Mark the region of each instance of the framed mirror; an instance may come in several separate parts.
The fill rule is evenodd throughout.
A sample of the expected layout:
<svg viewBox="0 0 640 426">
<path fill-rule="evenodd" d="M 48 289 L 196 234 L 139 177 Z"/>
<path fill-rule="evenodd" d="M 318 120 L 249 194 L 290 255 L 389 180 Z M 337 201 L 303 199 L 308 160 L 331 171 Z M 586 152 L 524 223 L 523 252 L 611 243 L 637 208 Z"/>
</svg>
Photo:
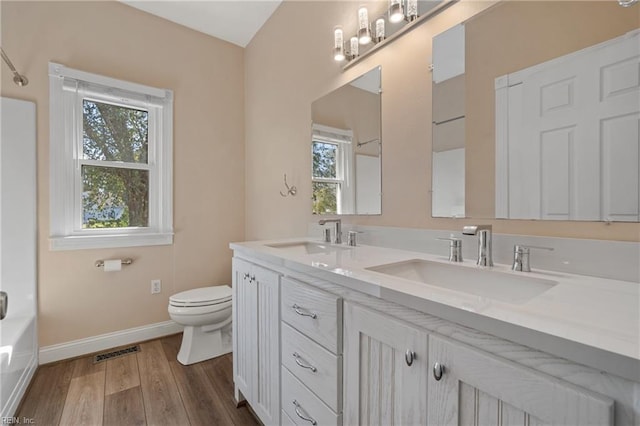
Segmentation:
<svg viewBox="0 0 640 426">
<path fill-rule="evenodd" d="M 311 153 L 312 157 L 312 214 L 351 215 L 381 215 L 381 168 L 382 152 L 381 129 L 381 68 L 377 67 L 317 100 L 312 103 Z"/>
<path fill-rule="evenodd" d="M 501 2 L 453 28 L 433 38 L 433 216 L 549 220 L 640 221 L 639 137 L 640 117 L 640 84 L 638 77 L 640 50 L 640 15 L 635 8 L 624 8 L 612 1 L 579 1 L 575 2 Z"/>
</svg>

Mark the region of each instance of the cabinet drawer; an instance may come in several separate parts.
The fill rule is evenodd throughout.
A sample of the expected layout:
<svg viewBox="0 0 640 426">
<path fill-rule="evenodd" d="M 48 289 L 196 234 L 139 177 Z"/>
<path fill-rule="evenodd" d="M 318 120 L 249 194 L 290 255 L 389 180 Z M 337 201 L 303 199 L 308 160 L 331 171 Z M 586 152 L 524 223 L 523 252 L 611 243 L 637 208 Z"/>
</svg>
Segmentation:
<svg viewBox="0 0 640 426">
<path fill-rule="evenodd" d="M 342 350 L 342 300 L 338 297 L 313 288 L 285 277 L 282 281 L 281 294 L 281 305 L 282 319 L 287 323 L 313 340 L 321 344 L 334 353 L 340 354 Z"/>
<path fill-rule="evenodd" d="M 316 396 L 301 383 L 287 368 L 282 367 L 282 409 L 296 425 L 301 425 L 306 426 L 311 425 L 315 421 L 317 425 L 341 425 L 341 416 L 334 412 Z"/>
<path fill-rule="evenodd" d="M 301 382 L 318 396 L 333 410 L 337 412 L 341 411 L 342 391 L 342 357 L 333 354 L 309 339 L 285 323 L 282 323 L 281 335 L 282 343 L 282 365 L 289 369 Z"/>
<path fill-rule="evenodd" d="M 282 425 L 285 426 L 293 426 L 297 425 L 295 423 L 288 415 L 284 410 L 281 410 L 281 417 Z"/>
</svg>

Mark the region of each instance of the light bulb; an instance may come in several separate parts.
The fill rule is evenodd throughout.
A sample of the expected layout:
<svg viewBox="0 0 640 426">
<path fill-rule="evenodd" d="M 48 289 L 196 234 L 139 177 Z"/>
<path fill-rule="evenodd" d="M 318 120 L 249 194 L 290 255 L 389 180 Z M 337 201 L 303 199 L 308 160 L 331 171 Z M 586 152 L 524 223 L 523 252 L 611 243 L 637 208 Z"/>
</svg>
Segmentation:
<svg viewBox="0 0 640 426">
<path fill-rule="evenodd" d="M 380 18 L 376 21 L 375 26 L 375 30 L 376 42 L 379 42 L 385 39 L 385 20 L 382 18 Z"/>
<path fill-rule="evenodd" d="M 343 34 L 343 29 L 339 27 L 334 30 L 334 61 L 343 61 L 345 58 L 344 51 Z"/>
<path fill-rule="evenodd" d="M 363 45 L 367 44 L 371 42 L 371 36 L 369 28 L 369 23 L 368 12 L 366 7 L 361 7 L 358 11 L 358 35 L 359 43 Z"/>
<path fill-rule="evenodd" d="M 389 13 L 389 21 L 392 23 L 398 23 L 404 19 L 404 12 L 402 4 L 402 0 L 390 0 Z"/>
</svg>

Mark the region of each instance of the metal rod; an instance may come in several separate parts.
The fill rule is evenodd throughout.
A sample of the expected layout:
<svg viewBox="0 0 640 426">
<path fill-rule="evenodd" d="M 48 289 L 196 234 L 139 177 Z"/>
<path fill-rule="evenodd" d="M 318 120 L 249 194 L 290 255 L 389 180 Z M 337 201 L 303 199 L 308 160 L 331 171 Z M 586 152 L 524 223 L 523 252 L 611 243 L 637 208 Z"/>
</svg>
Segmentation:
<svg viewBox="0 0 640 426">
<path fill-rule="evenodd" d="M 379 142 L 379 139 L 377 138 L 362 142 L 358 142 L 357 145 L 358 147 L 374 142 Z"/>
<path fill-rule="evenodd" d="M 129 258 L 126 258 L 121 260 L 121 264 L 124 265 L 130 265 L 133 263 L 133 259 Z M 104 266 L 104 260 L 98 260 L 94 263 L 96 267 L 100 267 Z"/>
<path fill-rule="evenodd" d="M 2 58 L 10 69 L 14 75 L 13 81 L 17 85 L 21 87 L 28 85 L 28 80 L 26 76 L 21 75 L 16 69 L 11 61 L 6 54 L 2 48 L 0 48 L 0 51 Z"/>
</svg>

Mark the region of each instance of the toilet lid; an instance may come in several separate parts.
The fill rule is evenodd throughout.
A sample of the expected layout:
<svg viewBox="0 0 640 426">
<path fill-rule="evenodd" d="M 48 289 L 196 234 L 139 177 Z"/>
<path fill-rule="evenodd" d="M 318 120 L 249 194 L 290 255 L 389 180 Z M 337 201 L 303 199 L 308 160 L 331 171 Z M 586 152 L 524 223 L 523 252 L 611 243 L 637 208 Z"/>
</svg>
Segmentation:
<svg viewBox="0 0 640 426">
<path fill-rule="evenodd" d="M 222 303 L 230 301 L 232 297 L 232 289 L 228 286 L 224 285 L 222 286 L 202 287 L 178 293 L 170 297 L 170 304 L 176 306 L 204 306 Z"/>
</svg>

